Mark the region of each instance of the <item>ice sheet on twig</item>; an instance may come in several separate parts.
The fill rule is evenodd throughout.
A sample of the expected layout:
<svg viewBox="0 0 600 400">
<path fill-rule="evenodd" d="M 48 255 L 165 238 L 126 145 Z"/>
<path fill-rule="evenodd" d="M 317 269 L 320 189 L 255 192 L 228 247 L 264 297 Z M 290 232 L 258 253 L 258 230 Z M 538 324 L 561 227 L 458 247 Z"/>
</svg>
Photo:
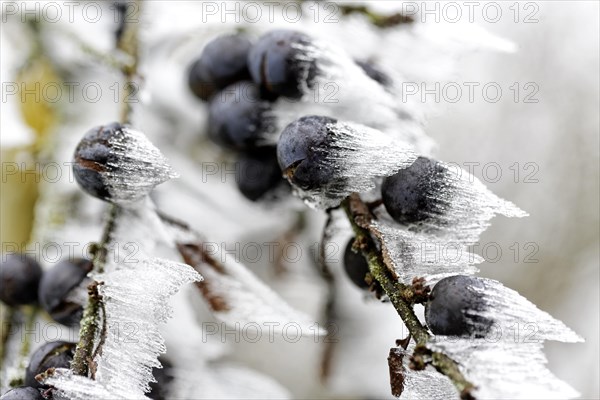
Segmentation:
<svg viewBox="0 0 600 400">
<path fill-rule="evenodd" d="M 436 190 L 427 193 L 428 201 L 440 212 L 431 213 L 425 221 L 408 225 L 409 230 L 421 233 L 425 233 L 437 236 L 441 241 L 461 243 L 468 245 L 477 242 L 481 233 L 491 225 L 490 221 L 495 215 L 500 214 L 509 217 L 523 217 L 529 215 L 512 203 L 500 198 L 494 194 L 478 179 L 458 166 L 439 161 L 439 165 L 443 170 L 438 174 L 432 174 L 430 186 Z M 378 213 L 382 224 L 393 226 L 398 226 L 383 210 Z"/>
<path fill-rule="evenodd" d="M 378 178 L 391 175 L 403 168 L 410 166 L 417 157 L 412 148 L 404 143 L 380 131 L 358 124 L 346 122 L 339 122 L 326 125 L 329 136 L 328 148 L 329 150 L 320 162 L 329 169 L 331 165 L 333 173 L 327 186 L 318 190 L 305 191 L 295 187 L 297 194 L 310 206 L 320 208 L 327 208 L 337 206 L 345 197 L 354 192 L 366 192 L 375 188 Z"/>
<path fill-rule="evenodd" d="M 373 221 L 372 228 L 379 233 L 383 243 L 383 248 L 387 253 L 388 259 L 393 266 L 400 280 L 406 284 L 411 284 L 414 278 L 423 277 L 427 284 L 433 284 L 445 277 L 455 275 L 469 275 L 477 273 L 478 269 L 475 265 L 483 261 L 482 257 L 470 252 L 465 244 L 459 242 L 447 241 L 433 235 L 412 232 L 399 226 L 383 223 L 379 221 Z"/>
<path fill-rule="evenodd" d="M 190 399 L 232 399 L 236 398 L 253 399 L 289 399 L 290 395 L 285 388 L 271 378 L 250 369 L 221 363 L 206 363 L 208 364 L 196 365 L 190 369 L 175 369 L 175 380 L 170 394 L 173 398 Z"/>
<path fill-rule="evenodd" d="M 398 347 L 394 349 L 397 354 L 402 356 L 403 376 L 404 380 L 402 393 L 399 399 L 413 399 L 417 400 L 426 398 L 427 399 L 435 400 L 458 399 L 459 395 L 457 390 L 450 380 L 450 379 L 436 371 L 431 365 L 422 370 L 414 370 L 410 368 L 410 359 L 415 347 L 415 343 L 411 341 L 407 348 Z"/>
<path fill-rule="evenodd" d="M 271 332 L 280 332 L 285 329 L 294 329 L 297 334 L 304 336 L 324 335 L 326 332 L 316 324 L 312 318 L 290 307 L 285 301 L 244 266 L 236 260 L 234 255 L 223 252 L 216 243 L 188 243 L 179 245 L 180 251 L 187 263 L 191 265 L 202 274 L 205 280 L 197 285 L 204 298 L 216 317 L 227 324 L 236 329 L 242 329 L 255 328 L 259 330 L 267 329 Z"/>
<path fill-rule="evenodd" d="M 483 289 L 473 288 L 482 293 L 483 311 L 469 313 L 469 318 L 478 315 L 493 320 L 494 324 L 485 338 L 462 338 L 442 336 L 435 336 L 430 344 L 430 348 L 443 351 L 460 364 L 467 378 L 478 387 L 475 396 L 479 398 L 545 398 L 571 398 L 577 396 L 577 392 L 564 382 L 560 380 L 547 369 L 547 361 L 543 353 L 543 340 L 552 340 L 571 342 L 579 342 L 583 339 L 562 323 L 539 309 L 533 304 L 513 290 L 505 287 L 497 281 L 485 279 Z"/>
</svg>

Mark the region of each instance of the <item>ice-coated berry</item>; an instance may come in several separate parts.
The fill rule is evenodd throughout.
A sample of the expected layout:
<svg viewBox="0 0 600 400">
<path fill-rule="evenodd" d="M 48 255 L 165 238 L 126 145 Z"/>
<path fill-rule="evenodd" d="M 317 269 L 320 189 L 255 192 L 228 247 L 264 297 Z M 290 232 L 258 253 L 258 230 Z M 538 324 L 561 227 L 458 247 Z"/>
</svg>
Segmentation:
<svg viewBox="0 0 600 400">
<path fill-rule="evenodd" d="M 162 368 L 153 368 L 153 375 L 157 382 L 150 382 L 149 385 L 151 389 L 147 394 L 147 397 L 154 400 L 164 400 L 168 399 L 168 394 L 170 385 L 174 379 L 173 372 L 173 366 L 171 362 L 166 359 L 161 357 L 159 360 L 162 364 Z"/>
<path fill-rule="evenodd" d="M 392 81 L 390 77 L 385 73 L 378 68 L 374 63 L 370 61 L 356 60 L 356 64 L 365 72 L 365 74 L 378 83 L 382 86 L 387 87 L 391 85 Z"/>
<path fill-rule="evenodd" d="M 289 186 L 282 177 L 281 171 L 277 161 L 276 148 L 268 146 L 255 149 L 249 152 L 243 153 L 239 155 L 236 163 L 236 183 L 241 193 L 248 199 L 252 201 L 256 201 L 277 188 L 282 184 Z"/>
<path fill-rule="evenodd" d="M 39 287 L 39 301 L 42 306 L 55 321 L 68 326 L 76 326 L 79 322 L 81 318 L 83 310 L 81 304 L 74 302 L 69 299 L 69 295 L 72 290 L 81 285 L 92 268 L 92 262 L 85 259 L 79 258 L 71 260 L 64 260 L 58 263 L 50 269 L 44 272 Z"/>
<path fill-rule="evenodd" d="M 314 87 L 314 81 L 317 74 L 317 68 L 315 60 L 306 49 L 311 45 L 312 40 L 308 35 L 292 30 L 274 30 L 264 34 L 251 49 L 248 56 L 248 66 L 253 80 L 257 83 L 271 92 L 294 99 L 302 97 L 306 89 Z"/>
<path fill-rule="evenodd" d="M 227 87 L 213 97 L 210 101 L 208 134 L 211 139 L 222 146 L 239 150 L 248 149 L 256 146 L 265 136 L 275 130 L 274 117 L 270 115 L 270 103 L 261 99 L 259 89 L 255 84 L 249 81 L 242 81 Z"/>
<path fill-rule="evenodd" d="M 0 400 L 44 400 L 44 398 L 41 394 L 39 390 L 31 387 L 26 386 L 22 386 L 10 390 L 0 397 Z"/>
<path fill-rule="evenodd" d="M 70 368 L 70 364 L 73 358 L 74 352 L 76 347 L 76 343 L 73 343 L 61 341 L 56 341 L 52 342 L 46 343 L 37 349 L 32 355 L 28 366 L 25 373 L 25 385 L 35 388 L 45 387 L 35 379 L 35 376 L 44 372 L 49 368 Z"/>
<path fill-rule="evenodd" d="M 305 116 L 289 124 L 283 131 L 277 145 L 277 156 L 280 167 L 287 179 L 293 184 L 304 190 L 318 189 L 330 182 L 334 168 L 326 163 L 325 159 L 330 150 L 329 142 L 330 138 L 327 125 L 336 123 L 336 119 L 320 116 Z"/>
<path fill-rule="evenodd" d="M 494 321 L 477 314 L 486 308 L 482 291 L 485 287 L 482 278 L 458 275 L 445 278 L 439 281 L 434 287 L 425 306 L 425 318 L 428 326 L 433 333 L 439 335 L 466 336 L 485 336 Z"/>
<path fill-rule="evenodd" d="M 87 192 L 93 196 L 108 201 L 111 197 L 108 186 L 103 178 L 103 174 L 109 170 L 109 163 L 111 156 L 111 147 L 110 143 L 111 137 L 123 129 L 122 125 L 116 122 L 93 128 L 87 132 L 75 150 L 73 168 L 75 178 L 79 185 Z"/>
<path fill-rule="evenodd" d="M 346 273 L 352 282 L 361 289 L 368 289 L 370 285 L 366 282 L 365 278 L 369 271 L 369 267 L 367 261 L 361 253 L 354 252 L 352 249 L 354 238 L 352 238 L 347 245 L 344 252 L 344 268 Z"/>
<path fill-rule="evenodd" d="M 439 201 L 436 200 L 436 183 L 440 181 L 440 176 L 444 173 L 444 169 L 436 161 L 423 157 L 418 157 L 411 166 L 398 172 L 394 175 L 384 179 L 381 190 L 383 203 L 387 211 L 399 223 L 415 223 L 423 221 L 442 212 Z"/>
<path fill-rule="evenodd" d="M 93 196 L 106 201 L 118 204 L 129 204 L 145 198 L 155 186 L 177 176 L 164 156 L 148 139 L 142 132 L 138 131 L 127 125 L 114 122 L 93 128 L 87 132 L 78 144 L 73 155 L 73 171 L 77 182 L 84 191 Z"/>
<path fill-rule="evenodd" d="M 37 302 L 38 287 L 42 276 L 42 271 L 40 266 L 36 260 L 23 254 L 17 253 L 3 254 L 0 263 L 0 300 L 10 306 L 29 304 Z"/>
</svg>

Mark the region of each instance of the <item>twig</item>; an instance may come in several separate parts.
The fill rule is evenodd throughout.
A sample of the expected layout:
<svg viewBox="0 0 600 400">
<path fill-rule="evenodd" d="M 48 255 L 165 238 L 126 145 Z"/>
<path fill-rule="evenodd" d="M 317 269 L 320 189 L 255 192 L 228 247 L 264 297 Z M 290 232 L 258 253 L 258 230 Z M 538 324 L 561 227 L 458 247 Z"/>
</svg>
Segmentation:
<svg viewBox="0 0 600 400">
<path fill-rule="evenodd" d="M 333 324 L 337 320 L 335 299 L 337 293 L 335 283 L 335 278 L 328 266 L 326 258 L 326 245 L 330 239 L 329 230 L 333 221 L 332 209 L 327 210 L 327 218 L 319 245 L 318 263 L 317 264 L 320 273 L 327 286 L 327 295 L 324 313 L 325 322 L 327 327 Z M 326 381 L 330 374 L 335 342 L 326 338 L 325 345 L 321 360 L 321 366 L 320 377 L 322 382 Z"/>
<path fill-rule="evenodd" d="M 99 282 L 93 282 L 88 288 L 89 297 L 80 325 L 80 339 L 77 345 L 72 364 L 72 368 L 75 374 L 87 376 L 90 369 L 95 370 L 93 356 L 101 353 L 106 333 L 106 315 L 104 315 L 98 347 L 94 351 L 94 342 L 99 328 L 100 310 L 104 310 L 104 306 L 97 288 Z M 131 65 L 122 65 L 121 70 L 126 82 L 120 118 L 122 123 L 127 123 L 131 121 L 132 108 L 129 99 L 136 92 L 132 80 L 137 74 L 137 68 L 139 60 L 138 47 L 138 34 L 139 28 L 138 23 L 125 23 L 124 32 L 117 47 L 131 57 L 132 61 Z M 111 204 L 107 221 L 102 237 L 95 250 L 93 262 L 94 269 L 98 274 L 104 271 L 108 249 L 120 209 L 119 205 Z M 140 9 L 140 0 L 136 0 L 136 10 Z"/>
<path fill-rule="evenodd" d="M 93 282 L 88 287 L 88 292 L 89 298 L 81 322 L 80 335 L 80 339 L 77 345 L 71 367 L 74 373 L 78 375 L 87 376 L 92 361 L 92 354 L 94 342 L 99 326 L 99 314 L 101 298 L 97 290 L 98 282 Z"/>
<path fill-rule="evenodd" d="M 473 399 L 471 392 L 475 386 L 465 378 L 456 362 L 443 353 L 429 350 L 426 345 L 431 336 L 414 313 L 413 304 L 418 300 L 417 291 L 413 288 L 400 282 L 392 276 L 392 267 L 384 262 L 384 257 L 376 245 L 369 231 L 370 221 L 374 218 L 366 205 L 357 194 L 351 194 L 342 204 L 360 246 L 361 251 L 368 263 L 371 275 L 377 280 L 387 295 L 417 344 L 413 357 L 415 362 L 413 364 L 415 368 L 424 368 L 426 364 L 431 364 L 436 370 L 450 379 L 458 390 L 462 399 Z"/>
</svg>

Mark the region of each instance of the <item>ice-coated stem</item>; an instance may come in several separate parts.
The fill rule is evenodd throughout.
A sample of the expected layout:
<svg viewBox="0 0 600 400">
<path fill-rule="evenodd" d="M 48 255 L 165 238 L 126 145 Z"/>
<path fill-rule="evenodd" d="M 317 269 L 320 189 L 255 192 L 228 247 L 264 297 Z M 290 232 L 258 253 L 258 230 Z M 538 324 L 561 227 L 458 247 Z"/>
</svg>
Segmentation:
<svg viewBox="0 0 600 400">
<path fill-rule="evenodd" d="M 352 194 L 342 202 L 342 206 L 352 226 L 359 247 L 369 266 L 370 275 L 380 284 L 417 344 L 413 358 L 415 359 L 417 368 L 423 368 L 427 363 L 432 365 L 439 372 L 449 378 L 458 390 L 462 399 L 473 399 L 471 392 L 474 388 L 473 384 L 467 380 L 460 370 L 457 363 L 445 354 L 427 349 L 426 345 L 430 337 L 429 333 L 414 313 L 413 305 L 417 295 L 412 287 L 399 282 L 392 276 L 391 269 L 385 263 L 383 254 L 377 247 L 368 229 L 369 224 L 373 216 L 368 207 L 357 194 Z"/>
<path fill-rule="evenodd" d="M 94 352 L 94 343 L 96 335 L 100 328 L 100 311 L 103 310 L 102 298 L 97 289 L 99 282 L 94 282 L 88 286 L 88 301 L 80 325 L 79 339 L 71 366 L 75 374 L 87 376 L 93 364 L 93 355 L 101 353 L 101 346 L 104 341 L 104 337 L 100 338 L 99 346 Z M 136 90 L 133 80 L 136 76 L 139 57 L 139 46 L 138 41 L 139 21 L 126 20 L 123 33 L 117 47 L 131 57 L 132 62 L 122 66 L 121 71 L 125 81 L 125 89 L 121 104 L 121 115 L 120 119 L 122 123 L 130 123 L 132 111 L 131 99 Z M 113 232 L 120 209 L 119 205 L 111 204 L 102 237 L 94 251 L 93 266 L 95 272 L 99 273 L 103 272 Z M 135 0 L 135 8 L 139 17 L 140 6 L 141 0 Z M 101 336 L 107 334 L 103 328 Z"/>
</svg>

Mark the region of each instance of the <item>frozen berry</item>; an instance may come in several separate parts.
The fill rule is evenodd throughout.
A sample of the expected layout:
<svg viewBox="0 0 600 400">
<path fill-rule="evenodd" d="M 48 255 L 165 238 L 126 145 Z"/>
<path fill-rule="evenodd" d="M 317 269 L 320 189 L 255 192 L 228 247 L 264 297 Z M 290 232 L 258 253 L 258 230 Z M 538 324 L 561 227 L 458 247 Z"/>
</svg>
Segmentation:
<svg viewBox="0 0 600 400">
<path fill-rule="evenodd" d="M 44 400 L 44 398 L 41 394 L 39 390 L 31 387 L 25 386 L 21 386 L 8 391 L 0 397 L 0 400 Z"/>
<path fill-rule="evenodd" d="M 283 183 L 289 187 L 283 178 L 277 160 L 276 151 L 275 147 L 262 147 L 249 152 L 240 154 L 236 164 L 236 182 L 239 190 L 245 197 L 252 201 L 256 201 L 277 188 Z"/>
<path fill-rule="evenodd" d="M 302 97 L 307 88 L 312 88 L 317 74 L 316 62 L 309 50 L 312 40 L 308 35 L 292 30 L 275 30 L 264 34 L 252 48 L 248 56 L 248 66 L 253 80 L 271 92 L 294 99 Z"/>
<path fill-rule="evenodd" d="M 115 203 L 132 203 L 148 195 L 155 186 L 175 176 L 167 160 L 157 148 L 140 132 L 135 130 L 128 126 L 114 122 L 109 124 L 96 127 L 88 131 L 76 147 L 74 154 L 73 170 L 75 178 L 80 187 L 93 196 L 103 200 Z"/>
<path fill-rule="evenodd" d="M 42 271 L 40 266 L 36 260 L 23 254 L 17 253 L 3 254 L 0 264 L 0 300 L 10 306 L 14 306 L 33 303 L 37 302 L 38 287 L 42 276 Z"/>
<path fill-rule="evenodd" d="M 217 143 L 226 147 L 239 150 L 251 148 L 255 146 L 268 135 L 273 133 L 275 127 L 274 118 L 270 113 L 270 103 L 261 99 L 258 87 L 250 81 L 244 81 L 233 84 L 224 89 L 211 99 L 209 111 L 209 122 L 208 133 L 210 138 Z"/>
<path fill-rule="evenodd" d="M 355 60 L 356 64 L 365 72 L 365 74 L 378 83 L 382 86 L 387 87 L 391 85 L 392 81 L 390 77 L 385 73 L 378 68 L 373 62 L 369 61 Z"/>
<path fill-rule="evenodd" d="M 336 119 L 320 116 L 305 116 L 289 124 L 283 131 L 277 144 L 277 154 L 279 165 L 284 174 L 291 183 L 305 190 L 317 189 L 330 182 L 333 172 L 333 167 L 325 162 L 325 158 L 329 154 L 330 148 L 329 143 L 330 137 L 327 125 L 336 123 Z"/>
<path fill-rule="evenodd" d="M 247 62 L 248 54 L 252 44 L 246 35 L 240 33 L 236 34 L 219 36 L 208 43 L 203 50 L 199 58 L 190 66 L 188 82 L 191 89 L 197 97 L 206 100 L 217 91 L 236 82 L 243 80 L 250 80 L 250 75 L 247 66 Z"/>
<path fill-rule="evenodd" d="M 44 272 L 39 287 L 39 299 L 42 306 L 55 321 L 68 326 L 76 326 L 79 322 L 81 318 L 83 309 L 81 304 L 72 300 L 70 297 L 71 292 L 82 284 L 92 268 L 92 262 L 85 259 L 75 259 L 73 260 L 63 260 L 50 269 Z"/>
<path fill-rule="evenodd" d="M 354 237 L 348 243 L 345 249 L 344 256 L 344 268 L 351 281 L 357 286 L 362 289 L 368 289 L 370 285 L 366 282 L 365 278 L 369 271 L 369 267 L 367 262 L 363 255 L 352 250 L 352 246 L 354 242 Z"/>
<path fill-rule="evenodd" d="M 482 278 L 458 275 L 445 278 L 439 281 L 434 287 L 425 306 L 425 317 L 427 324 L 432 332 L 439 335 L 468 336 L 474 336 L 483 337 L 489 330 L 493 321 L 478 314 L 486 309 L 483 299 L 484 282 Z"/>
<path fill-rule="evenodd" d="M 153 375 L 157 382 L 150 382 L 149 387 L 150 385 L 151 390 L 147 393 L 147 397 L 154 400 L 166 400 L 168 397 L 169 387 L 174 379 L 173 370 L 173 366 L 169 360 L 162 358 L 159 359 L 162 365 L 162 368 L 153 368 Z"/>
<path fill-rule="evenodd" d="M 38 348 L 32 355 L 28 366 L 25 373 L 25 385 L 35 388 L 45 387 L 35 379 L 35 376 L 44 372 L 49 368 L 70 368 L 76 346 L 76 343 L 65 342 L 61 341 L 53 341 L 45 344 Z"/>
<path fill-rule="evenodd" d="M 394 175 L 384 179 L 381 190 L 383 203 L 387 211 L 399 223 L 415 223 L 424 221 L 431 217 L 442 213 L 441 202 L 437 199 L 438 185 L 445 171 L 443 167 L 435 161 L 424 157 L 419 157 L 411 166 L 398 172 Z"/>
</svg>

